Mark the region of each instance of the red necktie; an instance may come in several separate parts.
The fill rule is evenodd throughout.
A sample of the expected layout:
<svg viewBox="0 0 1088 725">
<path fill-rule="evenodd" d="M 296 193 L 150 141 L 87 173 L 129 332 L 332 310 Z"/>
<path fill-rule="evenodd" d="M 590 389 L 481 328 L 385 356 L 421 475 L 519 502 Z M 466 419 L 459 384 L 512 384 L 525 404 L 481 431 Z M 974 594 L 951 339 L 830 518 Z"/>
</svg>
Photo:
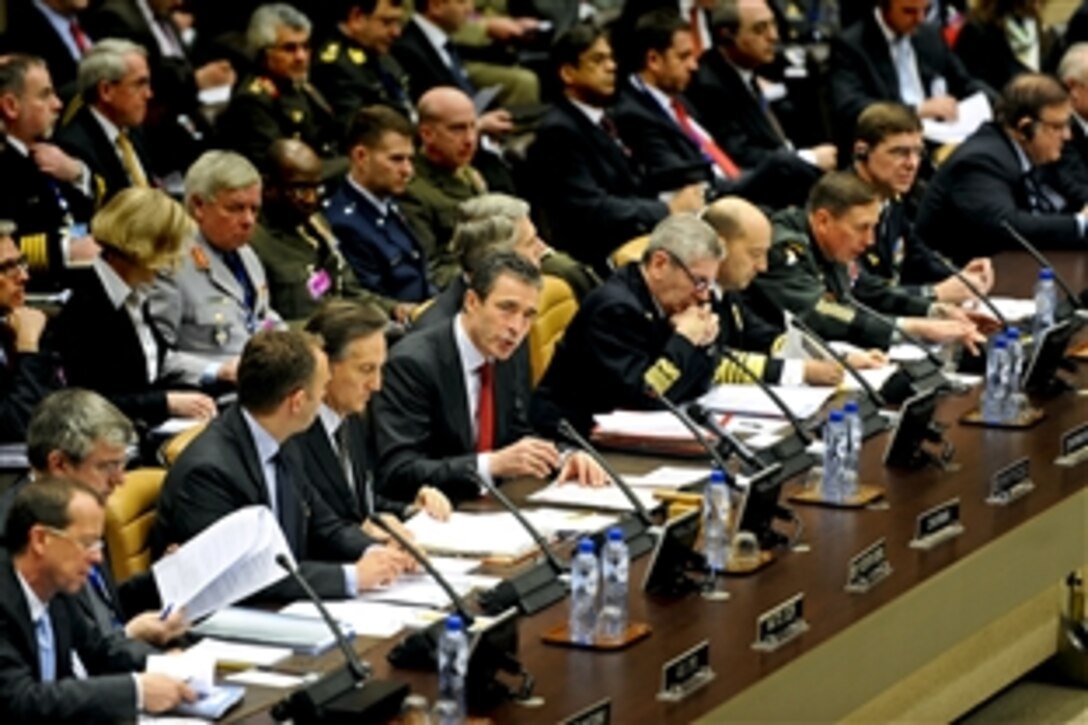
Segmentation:
<svg viewBox="0 0 1088 725">
<path fill-rule="evenodd" d="M 478 429 L 476 450 L 480 453 L 484 453 L 492 451 L 494 447 L 494 394 L 493 377 L 494 367 L 492 362 L 486 362 L 478 368 L 480 385 L 477 414 Z"/>
<path fill-rule="evenodd" d="M 680 101 L 674 97 L 670 102 L 679 124 L 687 136 L 700 147 L 704 155 L 714 163 L 728 179 L 736 179 L 742 173 L 736 164 L 708 135 L 698 132 L 693 125 L 686 109 Z"/>
<path fill-rule="evenodd" d="M 70 32 L 74 42 L 80 52 L 81 56 L 86 54 L 91 49 L 91 42 L 80 26 L 77 20 L 73 18 L 70 22 Z"/>
</svg>

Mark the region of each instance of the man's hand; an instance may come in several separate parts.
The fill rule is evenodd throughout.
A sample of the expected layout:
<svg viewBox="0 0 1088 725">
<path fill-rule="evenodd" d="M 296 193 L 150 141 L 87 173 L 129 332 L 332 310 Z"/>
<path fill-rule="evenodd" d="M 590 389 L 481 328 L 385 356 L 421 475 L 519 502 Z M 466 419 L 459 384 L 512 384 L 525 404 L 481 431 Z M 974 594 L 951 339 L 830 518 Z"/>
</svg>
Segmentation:
<svg viewBox="0 0 1088 725">
<path fill-rule="evenodd" d="M 1003 328 L 1003 324 L 997 319 L 987 312 L 977 311 L 965 311 L 966 318 L 976 326 L 980 333 L 987 336 L 997 332 Z"/>
<path fill-rule="evenodd" d="M 69 155 L 54 144 L 42 142 L 36 142 L 29 147 L 30 154 L 41 172 L 56 179 L 70 183 L 77 181 L 83 174 L 84 166 L 81 161 Z"/>
<path fill-rule="evenodd" d="M 492 453 L 490 457 L 490 474 L 494 477 L 532 476 L 538 478 L 546 478 L 559 466 L 559 452 L 552 442 L 530 436 L 526 436 L 514 443 Z"/>
<path fill-rule="evenodd" d="M 237 373 L 239 362 L 239 357 L 235 356 L 223 362 L 218 369 L 216 376 L 219 381 L 233 384 L 237 382 Z"/>
<path fill-rule="evenodd" d="M 448 520 L 452 511 L 452 504 L 442 491 L 430 486 L 422 486 L 417 494 L 414 505 L 431 517 L 440 521 Z"/>
<path fill-rule="evenodd" d="M 941 96 L 928 99 L 921 104 L 917 110 L 919 117 L 924 118 L 931 118 L 946 121 L 955 121 L 958 116 L 958 102 L 954 97 L 946 96 Z"/>
<path fill-rule="evenodd" d="M 215 416 L 217 412 L 216 403 L 211 397 L 199 392 L 184 392 L 174 391 L 167 393 L 167 405 L 169 413 L 175 417 L 208 420 Z"/>
<path fill-rule="evenodd" d="M 850 352 L 845 355 L 847 362 L 852 366 L 858 369 L 870 369 L 879 368 L 889 364 L 889 359 L 886 353 L 880 350 L 875 349 L 863 350 L 865 351 Z"/>
<path fill-rule="evenodd" d="M 17 352 L 28 353 L 38 352 L 40 339 L 46 325 L 47 317 L 42 311 L 30 307 L 22 306 L 13 309 L 8 316 L 7 321 L 15 336 L 15 344 Z"/>
<path fill-rule="evenodd" d="M 174 708 L 183 701 L 192 702 L 197 699 L 197 693 L 185 683 L 163 674 L 157 673 L 141 673 L 136 675 L 142 695 L 143 705 L 143 710 L 148 713 L 155 714 L 168 711 Z"/>
<path fill-rule="evenodd" d="M 69 240 L 68 249 L 68 266 L 72 266 L 77 267 L 90 265 L 93 261 L 101 253 L 101 248 L 93 238 L 89 235 L 85 235 L 80 237 Z"/>
<path fill-rule="evenodd" d="M 900 323 L 905 331 L 928 341 L 938 343 L 960 342 L 974 355 L 978 355 L 978 345 L 985 343 L 985 337 L 980 333 L 972 322 L 950 319 L 912 318 L 901 318 Z"/>
<path fill-rule="evenodd" d="M 126 623 L 124 629 L 126 637 L 144 641 L 161 649 L 188 631 L 190 625 L 181 609 L 175 609 L 164 621 L 158 612 L 152 611 L 145 612 L 133 618 Z"/>
<path fill-rule="evenodd" d="M 583 452 L 578 451 L 567 457 L 557 477 L 558 482 L 575 481 L 580 485 L 592 487 L 602 487 L 609 484 L 610 480 L 607 474 L 594 459 Z"/>
<path fill-rule="evenodd" d="M 834 171 L 837 167 L 837 148 L 832 144 L 822 144 L 808 149 L 814 156 L 817 167 L 825 171 Z"/>
<path fill-rule="evenodd" d="M 804 360 L 804 382 L 809 385 L 818 386 L 837 386 L 843 381 L 844 371 L 836 362 L 828 360 Z"/>
<path fill-rule="evenodd" d="M 964 275 L 968 276 L 971 280 L 983 293 L 988 294 L 991 290 L 995 282 L 995 274 L 993 268 L 991 258 L 974 258 L 961 270 Z"/>
<path fill-rule="evenodd" d="M 410 542 L 414 541 L 414 536 L 398 518 L 388 513 L 379 513 L 371 512 L 371 516 L 379 516 L 384 523 L 390 528 L 394 530 L 403 538 Z M 363 522 L 362 527 L 363 532 L 371 538 L 388 545 L 397 546 L 395 542 L 391 542 L 391 538 L 388 533 L 376 525 L 369 518 Z"/>
<path fill-rule="evenodd" d="M 507 110 L 503 109 L 498 109 L 481 114 L 477 123 L 479 131 L 484 134 L 492 136 L 500 136 L 510 133 L 514 127 L 513 118 Z"/>
<path fill-rule="evenodd" d="M 671 214 L 700 211 L 706 204 L 706 188 L 705 183 L 700 182 L 683 187 L 676 192 L 667 204 Z"/>
<path fill-rule="evenodd" d="M 502 16 L 484 18 L 484 23 L 487 34 L 490 38 L 500 41 L 506 41 L 516 39 L 521 37 L 526 33 L 526 28 L 514 18 Z"/>
<path fill-rule="evenodd" d="M 233 86 L 237 78 L 236 73 L 228 60 L 218 60 L 206 64 L 194 70 L 195 81 L 198 88 L 202 90 L 222 86 Z"/>
<path fill-rule="evenodd" d="M 388 546 L 373 545 L 367 548 L 363 555 L 355 564 L 358 589 L 362 591 L 373 589 L 391 584 L 402 572 L 414 570 L 416 563 L 410 556 L 401 550 Z"/>
<path fill-rule="evenodd" d="M 672 316 L 670 320 L 677 333 L 689 340 L 693 345 L 701 347 L 708 345 L 718 338 L 719 331 L 719 319 L 716 313 L 712 312 L 709 305 L 691 305 L 683 311 Z"/>
</svg>

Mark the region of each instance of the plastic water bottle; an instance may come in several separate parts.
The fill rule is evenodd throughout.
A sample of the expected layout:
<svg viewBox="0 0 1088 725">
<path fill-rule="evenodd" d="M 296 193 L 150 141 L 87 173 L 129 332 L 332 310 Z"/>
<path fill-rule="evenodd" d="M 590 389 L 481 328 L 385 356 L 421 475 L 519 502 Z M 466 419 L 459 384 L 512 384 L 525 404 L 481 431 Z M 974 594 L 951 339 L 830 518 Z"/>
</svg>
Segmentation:
<svg viewBox="0 0 1088 725">
<path fill-rule="evenodd" d="M 1010 327 L 1006 332 L 1008 362 L 1006 414 L 1006 418 L 1014 418 L 1020 415 L 1023 405 L 1024 397 L 1022 392 L 1024 360 L 1024 354 L 1019 327 Z"/>
<path fill-rule="evenodd" d="M 844 490 L 844 467 L 846 463 L 847 432 L 844 414 L 843 410 L 832 410 L 825 425 L 824 432 L 824 446 L 822 492 L 825 498 L 834 502 L 841 502 L 845 499 Z"/>
<path fill-rule="evenodd" d="M 602 582 L 602 600 L 597 622 L 597 636 L 608 639 L 621 639 L 626 632 L 628 617 L 628 587 L 629 553 L 622 529 L 613 526 L 607 533 L 607 540 L 603 548 L 601 558 Z"/>
<path fill-rule="evenodd" d="M 441 725 L 456 725 L 463 722 L 466 715 L 465 684 L 468 666 L 469 646 L 462 619 L 457 615 L 450 615 L 446 620 L 446 626 L 440 637 L 438 648 L 438 666 L 439 688 L 434 710 L 436 724 Z"/>
<path fill-rule="evenodd" d="M 576 555 L 571 563 L 571 588 L 569 626 L 571 641 L 584 644 L 592 644 L 596 627 L 597 613 L 597 598 L 600 578 L 598 561 L 593 541 L 584 537 L 579 542 Z"/>
<path fill-rule="evenodd" d="M 724 472 L 719 469 L 713 469 L 704 492 L 703 511 L 703 532 L 704 552 L 707 568 L 713 572 L 723 572 L 728 564 L 729 543 L 728 528 L 731 502 Z"/>
<path fill-rule="evenodd" d="M 864 435 L 859 406 L 856 401 L 851 400 L 846 403 L 843 409 L 846 434 L 845 454 L 842 470 L 842 494 L 845 499 L 853 498 L 857 494 L 859 482 L 860 458 Z"/>
<path fill-rule="evenodd" d="M 991 422 L 998 422 L 1004 420 L 1008 397 L 1009 357 L 1007 348 L 1008 342 L 1004 336 L 998 336 L 988 354 L 986 366 L 985 386 L 982 396 L 982 415 L 984 420 Z"/>
<path fill-rule="evenodd" d="M 1049 268 L 1044 268 L 1040 270 L 1035 288 L 1034 298 L 1036 309 L 1032 332 L 1034 340 L 1037 344 L 1041 332 L 1055 323 L 1057 299 L 1053 270 Z"/>
</svg>

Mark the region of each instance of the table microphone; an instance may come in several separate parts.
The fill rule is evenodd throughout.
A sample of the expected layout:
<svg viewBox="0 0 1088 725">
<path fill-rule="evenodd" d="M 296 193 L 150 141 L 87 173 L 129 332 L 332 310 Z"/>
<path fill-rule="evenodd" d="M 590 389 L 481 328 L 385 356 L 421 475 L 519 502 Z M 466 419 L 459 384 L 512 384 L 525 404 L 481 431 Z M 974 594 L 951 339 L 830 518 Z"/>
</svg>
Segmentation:
<svg viewBox="0 0 1088 725">
<path fill-rule="evenodd" d="M 740 459 L 751 474 L 761 470 L 764 466 L 756 454 L 734 435 L 728 431 L 724 425 L 719 424 L 712 412 L 696 402 L 692 402 L 687 407 L 688 416 L 696 423 L 710 428 Z"/>
<path fill-rule="evenodd" d="M 865 312 L 897 333 L 901 339 L 923 352 L 927 359 L 939 369 L 943 368 L 943 362 L 929 347 L 926 343 L 915 335 L 900 329 L 890 317 L 859 301 L 854 296 L 849 299 L 850 304 Z M 998 319 L 1004 321 L 1000 316 Z"/>
<path fill-rule="evenodd" d="M 1069 299 L 1074 309 L 1079 310 L 1084 309 L 1079 298 L 1068 284 L 1058 272 L 1054 265 L 1025 237 L 1014 228 L 1008 220 L 1003 220 L 1002 226 L 1017 243 L 1022 247 L 1033 257 L 1040 267 L 1049 268 L 1053 271 L 1055 280 Z"/>
<path fill-rule="evenodd" d="M 1009 322 L 999 310 L 988 295 L 983 293 L 961 270 L 956 268 L 952 262 L 939 253 L 934 252 L 933 255 L 938 261 L 943 266 L 965 286 L 978 300 L 982 302 L 1007 331 L 1010 326 Z"/>
<path fill-rule="evenodd" d="M 797 327 L 850 374 L 859 384 L 869 398 L 877 408 L 883 407 L 887 404 L 884 399 L 860 373 L 856 368 L 847 361 L 845 357 L 835 349 L 798 316 L 793 316 L 790 323 Z"/>
<path fill-rule="evenodd" d="M 644 392 L 651 399 L 661 404 L 689 430 L 714 463 L 722 472 L 729 487 L 736 491 L 742 490 L 729 473 L 726 462 L 717 450 L 709 441 L 693 420 L 683 410 L 677 406 L 664 395 L 659 393 L 653 388 L 647 387 Z"/>
<path fill-rule="evenodd" d="M 783 414 L 792 427 L 804 446 L 808 446 L 812 442 L 812 438 L 807 432 L 801 422 L 776 392 L 768 385 L 727 346 L 719 345 L 717 350 L 746 375 L 772 402 Z"/>
<path fill-rule="evenodd" d="M 512 501 L 493 483 L 488 480 L 474 469 L 468 469 L 468 476 L 474 480 L 498 501 L 501 506 L 512 515 L 533 540 L 540 549 L 552 570 L 558 575 L 566 572 L 567 568 L 556 558 L 544 536 L 532 524 Z"/>
<path fill-rule="evenodd" d="M 631 488 L 588 440 L 577 432 L 577 431 L 564 417 L 557 422 L 557 429 L 560 434 L 576 445 L 594 460 L 609 476 L 635 509 L 636 514 L 646 527 L 654 529 L 655 525 L 648 511 Z"/>
</svg>

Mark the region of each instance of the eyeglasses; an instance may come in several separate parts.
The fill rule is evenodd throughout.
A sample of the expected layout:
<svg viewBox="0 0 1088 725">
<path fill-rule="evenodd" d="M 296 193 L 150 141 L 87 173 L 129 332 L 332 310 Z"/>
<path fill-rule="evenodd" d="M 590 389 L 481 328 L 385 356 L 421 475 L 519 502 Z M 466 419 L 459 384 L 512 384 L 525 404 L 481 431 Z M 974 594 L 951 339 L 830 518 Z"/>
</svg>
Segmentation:
<svg viewBox="0 0 1088 725">
<path fill-rule="evenodd" d="M 925 159 L 927 152 L 923 146 L 894 146 L 887 149 L 888 154 L 897 160 L 906 160 L 912 158 L 916 158 L 920 161 Z"/>
<path fill-rule="evenodd" d="M 21 255 L 20 256 L 0 262 L 0 275 L 10 275 L 14 272 L 28 272 L 30 267 L 29 262 L 25 256 Z"/>
<path fill-rule="evenodd" d="M 1042 118 L 1037 119 L 1037 123 L 1056 133 L 1062 133 L 1070 128 L 1071 118 L 1061 122 L 1048 121 Z"/>
<path fill-rule="evenodd" d="M 54 527 L 46 526 L 47 531 L 60 538 L 66 539 L 79 547 L 85 554 L 100 553 L 104 548 L 104 541 L 101 539 L 97 539 L 90 542 L 85 542 L 78 539 L 66 531 Z"/>
<path fill-rule="evenodd" d="M 675 253 L 667 249 L 662 249 L 669 258 L 672 264 L 684 272 L 693 285 L 696 293 L 702 295 L 708 293 L 712 284 L 711 280 L 704 277 L 697 277 L 691 270 Z"/>
</svg>

